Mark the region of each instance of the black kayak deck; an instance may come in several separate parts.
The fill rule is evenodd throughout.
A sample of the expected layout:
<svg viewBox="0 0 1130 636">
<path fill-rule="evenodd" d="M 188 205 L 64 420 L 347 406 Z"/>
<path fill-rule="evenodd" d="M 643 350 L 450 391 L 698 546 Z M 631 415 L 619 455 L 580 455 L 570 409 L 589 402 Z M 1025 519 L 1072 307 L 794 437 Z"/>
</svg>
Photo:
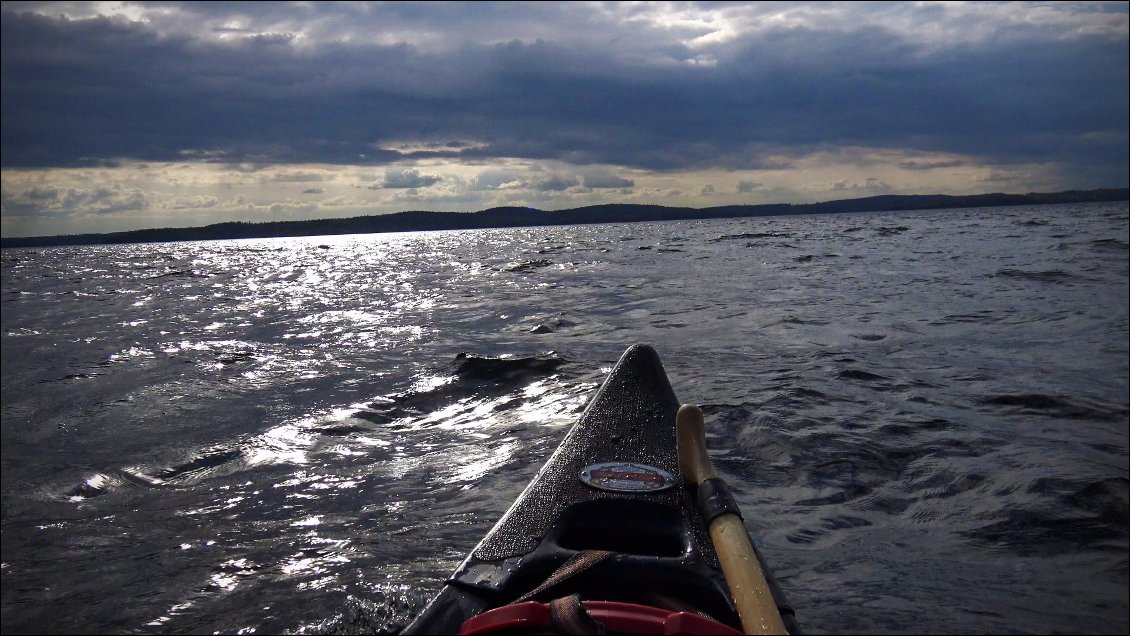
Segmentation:
<svg viewBox="0 0 1130 636">
<path fill-rule="evenodd" d="M 439 594 L 408 627 L 404 633 L 455 633 L 467 618 L 514 601 L 544 582 L 558 567 L 582 551 L 610 551 L 616 554 L 565 583 L 566 593 L 579 592 L 586 599 L 644 602 L 660 597 L 735 626 L 739 624 L 704 523 L 691 493 L 679 474 L 675 424 L 679 404 L 656 352 L 647 345 L 634 345 L 626 351 L 561 444 L 508 511 L 454 573 Z M 579 478 L 586 467 L 607 462 L 622 462 L 656 467 L 675 476 L 675 485 L 658 491 L 624 492 L 593 487 Z"/>
</svg>

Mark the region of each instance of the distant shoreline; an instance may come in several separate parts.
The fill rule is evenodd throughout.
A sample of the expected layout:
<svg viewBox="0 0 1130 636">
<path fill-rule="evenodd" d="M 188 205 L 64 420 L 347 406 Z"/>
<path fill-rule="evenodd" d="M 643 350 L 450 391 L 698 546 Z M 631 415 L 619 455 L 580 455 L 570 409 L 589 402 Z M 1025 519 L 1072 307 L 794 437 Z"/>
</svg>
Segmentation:
<svg viewBox="0 0 1130 636">
<path fill-rule="evenodd" d="M 805 204 L 735 205 L 701 208 L 630 204 L 606 204 L 552 211 L 523 207 L 499 207 L 473 212 L 408 211 L 381 215 L 300 221 L 250 222 L 228 222 L 199 227 L 136 230 L 110 233 L 0 238 L 0 248 L 12 248 L 240 239 L 470 229 L 664 221 L 814 214 L 849 213 L 1081 203 L 1130 200 L 1130 188 L 1113 188 L 1050 193 L 1007 194 L 999 193 L 963 196 L 937 195 L 888 195 Z"/>
</svg>

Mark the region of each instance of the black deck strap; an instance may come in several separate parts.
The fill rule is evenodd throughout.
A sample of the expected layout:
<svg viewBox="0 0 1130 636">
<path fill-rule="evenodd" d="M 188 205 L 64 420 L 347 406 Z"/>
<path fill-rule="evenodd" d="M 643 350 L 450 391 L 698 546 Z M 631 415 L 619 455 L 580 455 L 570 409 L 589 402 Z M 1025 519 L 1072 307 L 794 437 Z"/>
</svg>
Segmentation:
<svg viewBox="0 0 1130 636">
<path fill-rule="evenodd" d="M 741 513 L 726 483 L 719 477 L 712 477 L 700 483 L 697 490 L 697 506 L 708 526 L 717 517 L 722 514 L 733 513 L 742 518 Z"/>
<path fill-rule="evenodd" d="M 575 555 L 564 563 L 543 582 L 534 589 L 521 596 L 513 602 L 518 603 L 530 600 L 549 589 L 585 571 L 616 553 L 610 551 L 586 550 Z"/>
<path fill-rule="evenodd" d="M 551 622 L 556 633 L 576 635 L 602 635 L 606 633 L 603 625 L 592 617 L 582 603 L 579 595 L 575 594 L 570 596 L 554 600 L 549 603 Z"/>
</svg>

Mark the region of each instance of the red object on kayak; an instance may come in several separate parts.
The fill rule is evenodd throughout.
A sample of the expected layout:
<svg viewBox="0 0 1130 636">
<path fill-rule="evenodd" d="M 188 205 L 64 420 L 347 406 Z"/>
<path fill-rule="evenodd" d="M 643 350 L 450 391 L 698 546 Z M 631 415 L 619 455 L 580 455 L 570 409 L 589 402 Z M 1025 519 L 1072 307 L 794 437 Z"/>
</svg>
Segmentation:
<svg viewBox="0 0 1130 636">
<path fill-rule="evenodd" d="M 743 632 L 704 616 L 690 612 L 680 612 L 630 603 L 603 601 L 581 601 L 591 618 L 602 624 L 607 632 L 618 633 L 679 636 L 695 634 L 724 636 L 739 635 Z M 513 630 L 543 631 L 552 628 L 551 608 L 548 604 L 531 601 L 503 606 L 480 614 L 465 621 L 460 628 L 460 635 L 468 636 Z"/>
</svg>

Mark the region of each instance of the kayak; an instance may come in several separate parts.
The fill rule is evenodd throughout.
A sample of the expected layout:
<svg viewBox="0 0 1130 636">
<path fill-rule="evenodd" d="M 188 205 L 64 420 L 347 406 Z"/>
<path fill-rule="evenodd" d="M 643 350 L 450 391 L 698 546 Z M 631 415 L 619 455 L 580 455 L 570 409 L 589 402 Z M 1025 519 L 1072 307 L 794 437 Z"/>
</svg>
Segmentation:
<svg viewBox="0 0 1130 636">
<path fill-rule="evenodd" d="M 683 439 L 684 417 L 702 417 L 696 407 L 680 407 L 657 353 L 648 345 L 633 345 L 622 356 L 573 427 L 517 500 L 453 573 L 439 593 L 403 631 L 408 634 L 579 633 L 724 634 L 757 633 L 782 633 L 780 628 L 755 629 L 759 620 L 797 634 L 794 612 L 754 547 L 750 557 L 733 557 L 727 540 L 717 528 L 730 520 L 738 541 L 752 547 L 735 503 L 711 469 L 703 446 L 697 451 L 708 472 L 701 486 L 687 482 L 700 469 L 686 464 L 691 442 Z M 761 609 L 746 610 L 742 597 L 759 584 L 765 586 Z M 747 575 L 732 568 L 751 569 L 754 584 L 726 579 Z M 736 581 L 738 593 L 729 591 Z"/>
</svg>

